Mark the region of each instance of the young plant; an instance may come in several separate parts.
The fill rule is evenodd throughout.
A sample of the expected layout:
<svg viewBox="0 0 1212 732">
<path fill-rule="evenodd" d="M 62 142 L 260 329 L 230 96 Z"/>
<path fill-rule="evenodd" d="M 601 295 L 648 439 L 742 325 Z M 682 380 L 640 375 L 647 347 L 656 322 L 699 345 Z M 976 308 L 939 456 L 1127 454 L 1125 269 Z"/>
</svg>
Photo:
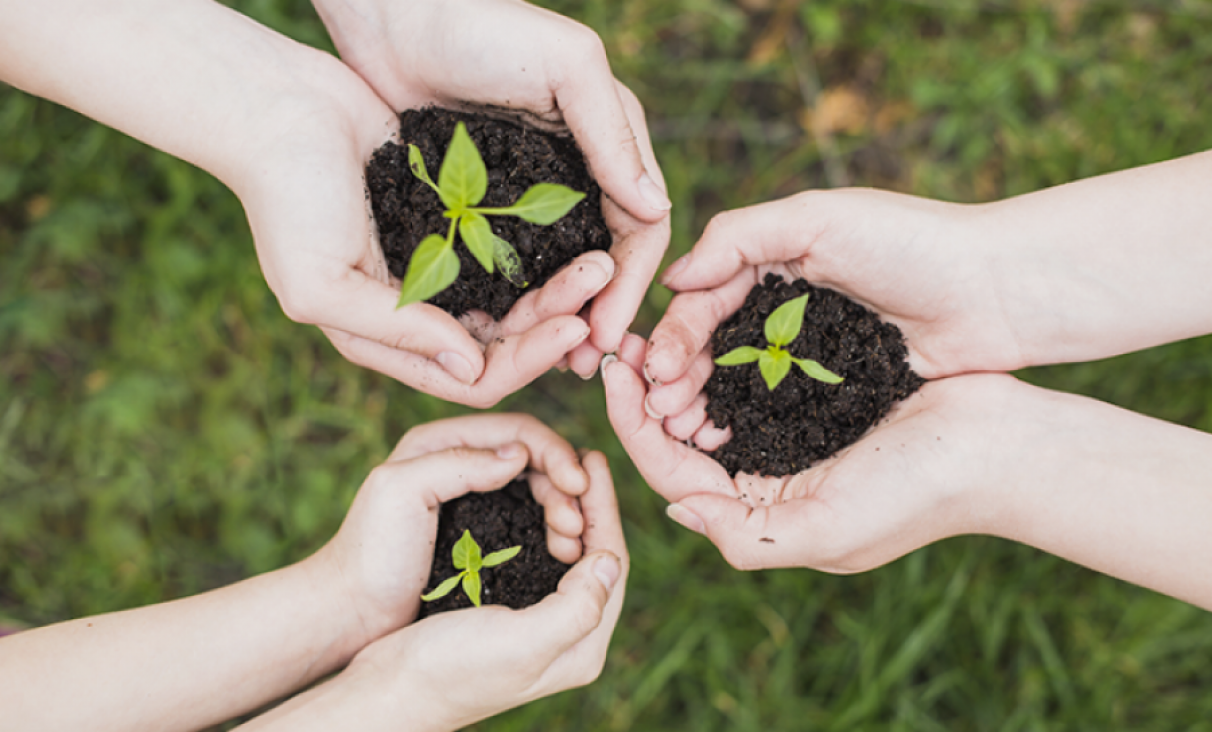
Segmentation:
<svg viewBox="0 0 1212 732">
<path fill-rule="evenodd" d="M 539 183 L 530 188 L 511 206 L 499 208 L 477 206 L 485 196 L 488 180 L 486 167 L 464 124 L 459 121 L 439 172 L 438 183 L 434 182 L 428 173 L 420 150 L 413 144 L 408 145 L 409 164 L 413 174 L 436 192 L 446 208 L 444 215 L 452 221 L 446 236 L 431 234 L 420 243 L 411 258 L 403 280 L 398 307 L 428 299 L 448 287 L 459 276 L 460 260 L 453 249 L 456 230 L 468 249 L 490 275 L 497 266 L 508 280 L 518 287 L 526 286 L 519 255 L 512 245 L 494 234 L 486 216 L 516 216 L 532 224 L 550 225 L 568 213 L 586 195 L 559 184 Z"/>
<path fill-rule="evenodd" d="M 469 530 L 465 530 L 453 548 L 452 553 L 453 566 L 461 572 L 444 581 L 431 592 L 422 596 L 422 600 L 428 602 L 446 596 L 461 582 L 464 591 L 475 607 L 481 606 L 481 585 L 480 570 L 500 565 L 516 556 L 521 550 L 520 545 L 495 552 L 482 557 L 480 545 L 472 538 Z"/>
<path fill-rule="evenodd" d="M 768 345 L 764 350 L 748 346 L 737 348 L 715 359 L 716 365 L 729 366 L 758 362 L 760 371 L 770 391 L 774 390 L 789 372 L 794 362 L 811 378 L 830 384 L 842 383 L 843 378 L 828 370 L 815 360 L 796 358 L 784 348 L 800 333 L 809 293 L 779 305 L 765 321 L 764 330 Z"/>
</svg>

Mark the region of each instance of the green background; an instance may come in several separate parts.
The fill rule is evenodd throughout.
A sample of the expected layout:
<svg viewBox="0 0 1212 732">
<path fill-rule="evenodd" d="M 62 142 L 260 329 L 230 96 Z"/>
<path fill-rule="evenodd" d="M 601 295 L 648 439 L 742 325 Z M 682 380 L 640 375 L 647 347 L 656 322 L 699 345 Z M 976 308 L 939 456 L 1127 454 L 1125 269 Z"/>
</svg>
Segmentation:
<svg viewBox="0 0 1212 732">
<path fill-rule="evenodd" d="M 0 87 L 0 616 L 29 625 L 146 604 L 214 587 L 300 559 L 330 537 L 361 480 L 410 425 L 466 411 L 345 363 L 317 330 L 288 322 L 261 277 L 239 201 L 210 176 L 59 107 Z M 477 726 L 487 730 L 897 730 L 1212 729 L 1212 614 L 1011 543 L 979 536 L 950 539 L 860 576 L 835 577 L 806 570 L 734 572 L 707 542 L 673 524 L 622 453 L 606 421 L 600 384 L 553 372 L 500 406 L 534 412 L 578 445 L 603 449 L 612 458 L 634 564 L 628 599 L 603 677 L 592 686 L 532 704 Z M 712 214 L 818 186 L 872 185 L 954 201 L 978 202 L 1212 148 L 1212 2 L 995 1 L 567 0 L 550 4 L 601 34 L 617 74 L 642 99 L 675 207 L 672 256 L 687 250 Z M 1204 430 L 1212 429 L 1212 340 L 1203 338 L 1102 362 L 1034 370 L 1025 377 Z M 329 47 L 322 26 L 303 0 L 241 0 L 229 4 L 302 42 Z M 647 334 L 669 295 L 654 286 L 634 330 Z M 806 132 L 809 107 L 827 136 Z"/>
</svg>

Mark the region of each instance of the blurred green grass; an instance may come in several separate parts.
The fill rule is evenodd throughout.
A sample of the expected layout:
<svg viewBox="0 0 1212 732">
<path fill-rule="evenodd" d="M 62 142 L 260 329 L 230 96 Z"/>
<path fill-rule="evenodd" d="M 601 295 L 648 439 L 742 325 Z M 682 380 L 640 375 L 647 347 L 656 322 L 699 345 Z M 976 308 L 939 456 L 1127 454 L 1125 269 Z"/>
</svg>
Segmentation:
<svg viewBox="0 0 1212 732">
<path fill-rule="evenodd" d="M 0 615 L 31 625 L 149 603 L 207 589 L 302 558 L 333 533 L 361 479 L 410 425 L 466 412 L 344 363 L 316 330 L 288 323 L 261 278 L 240 206 L 232 194 L 203 173 L 58 107 L 0 88 Z M 587 23 L 602 35 L 617 73 L 643 100 L 676 210 L 671 258 L 688 249 L 712 213 L 813 187 L 872 184 L 950 201 L 981 201 L 1212 148 L 1212 1 L 970 0 L 780 2 L 776 0 L 554 0 L 548 6 Z M 599 385 L 552 373 L 501 406 L 536 413 L 578 444 L 603 449 L 612 458 L 634 561 L 627 606 L 602 680 L 478 725 L 481 730 L 879 730 L 1212 729 L 1212 615 L 1008 542 L 978 537 L 953 538 L 859 577 L 835 577 L 806 571 L 735 572 L 707 544 L 669 522 L 610 434 Z M 1212 339 L 1203 338 L 1096 363 L 1034 370 L 1027 379 L 1212 431 Z M 241 0 L 228 3 L 300 41 L 327 46 L 323 30 L 303 0 Z M 635 330 L 647 333 L 669 296 L 654 286 Z M 805 111 L 811 107 L 823 135 L 812 135 Z"/>
</svg>

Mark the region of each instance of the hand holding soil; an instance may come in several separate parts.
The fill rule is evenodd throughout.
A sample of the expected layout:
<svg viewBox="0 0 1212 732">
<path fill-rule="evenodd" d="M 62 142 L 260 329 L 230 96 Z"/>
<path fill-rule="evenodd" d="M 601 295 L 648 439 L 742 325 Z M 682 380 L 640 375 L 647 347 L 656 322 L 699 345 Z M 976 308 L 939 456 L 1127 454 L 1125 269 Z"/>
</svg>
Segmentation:
<svg viewBox="0 0 1212 732">
<path fill-rule="evenodd" d="M 752 287 L 773 271 L 789 280 L 800 278 L 842 293 L 869 308 L 901 330 L 909 347 L 908 365 L 926 379 L 975 371 L 1015 369 L 1024 365 L 1020 343 L 1001 309 L 1008 278 L 968 217 L 966 207 L 893 193 L 858 189 L 809 192 L 715 216 L 690 254 L 672 264 L 660 281 L 678 293 L 652 333 L 645 374 L 658 385 L 649 398 L 649 410 L 661 416 L 682 413 L 700 391 L 712 369 L 705 348 L 716 327 L 739 308 Z"/>
<path fill-rule="evenodd" d="M 974 528 L 965 523 L 970 471 L 984 454 L 991 413 L 1002 406 L 1003 377 L 980 375 L 931 381 L 901 403 L 870 433 L 832 458 L 792 475 L 765 477 L 742 473 L 732 476 L 715 458 L 675 437 L 643 409 L 648 389 L 642 375 L 644 343 L 638 336 L 630 336 L 620 351 L 620 362 L 608 364 L 603 372 L 610 420 L 622 444 L 648 484 L 671 503 L 669 516 L 688 528 L 708 536 L 731 564 L 741 569 L 800 566 L 844 574 L 871 569 L 936 540 Z"/>
<path fill-rule="evenodd" d="M 338 534 L 310 560 L 333 576 L 332 587 L 340 588 L 356 611 L 367 634 L 363 644 L 411 622 L 417 615 L 433 561 L 440 506 L 470 492 L 490 492 L 502 487 L 525 471 L 530 471 L 531 488 L 546 517 L 547 548 L 557 559 L 570 564 L 582 557 L 586 521 L 578 497 L 592 488 L 592 476 L 570 444 L 540 422 L 526 415 L 486 414 L 433 422 L 412 429 L 402 438 L 386 462 L 374 470 L 362 486 Z M 611 491 L 608 473 L 598 491 Z M 610 514 L 596 519 L 609 527 Z"/>
<path fill-rule="evenodd" d="M 589 306 L 590 337 L 571 354 L 567 364 L 585 377 L 592 374 L 602 353 L 614 351 L 635 316 L 669 242 L 668 201 L 662 176 L 651 148 L 644 113 L 634 94 L 613 77 L 600 39 L 590 28 L 560 15 L 527 4 L 484 0 L 455 4 L 431 0 L 404 3 L 361 0 L 338 2 L 322 0 L 315 3 L 344 61 L 357 72 L 398 112 L 433 105 L 457 108 L 468 104 L 496 108 L 517 115 L 541 129 L 571 132 L 603 194 L 601 208 L 614 239 L 609 249 L 619 272 Z M 470 405 L 467 397 L 435 376 L 421 383 L 415 376 L 408 383 L 438 396 Z M 450 369 L 462 382 L 474 381 L 484 371 L 483 361 L 463 343 L 455 351 L 471 368 Z M 510 392 L 530 381 L 517 379 Z M 423 351 L 431 358 L 439 351 Z"/>
<path fill-rule="evenodd" d="M 397 730 L 405 719 L 410 729 L 455 730 L 499 712 L 560 691 L 590 683 L 600 674 L 622 606 L 628 569 L 628 557 L 609 468 L 602 453 L 590 452 L 578 463 L 566 444 L 534 419 L 515 415 L 485 415 L 433 423 L 413 430 L 400 444 L 396 457 L 406 460 L 464 458 L 477 454 L 481 445 L 500 445 L 494 434 L 528 444 L 532 467 L 544 467 L 553 483 L 580 487 L 579 504 L 584 516 L 575 553 L 585 555 L 564 575 L 555 593 L 523 611 L 494 605 L 435 615 L 396 631 L 368 645 L 333 679 L 293 698 L 248 725 L 247 729 L 311 729 L 316 722 L 337 715 L 342 726 L 364 730 Z M 570 506 L 551 493 L 535 490 L 548 507 L 548 520 L 563 523 L 572 516 L 552 510 L 554 505 Z M 424 497 L 428 523 L 436 524 L 436 502 L 449 496 L 426 489 L 418 492 Z M 453 473 L 439 470 L 442 480 L 452 481 Z M 477 481 L 472 490 L 492 490 Z M 425 543 L 433 530 L 418 539 Z"/>
</svg>

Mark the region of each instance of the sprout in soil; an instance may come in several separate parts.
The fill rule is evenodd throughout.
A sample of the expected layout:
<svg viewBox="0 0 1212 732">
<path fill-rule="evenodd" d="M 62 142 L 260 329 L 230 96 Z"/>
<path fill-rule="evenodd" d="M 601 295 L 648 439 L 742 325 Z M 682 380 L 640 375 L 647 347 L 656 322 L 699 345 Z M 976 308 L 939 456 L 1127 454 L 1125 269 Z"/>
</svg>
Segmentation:
<svg viewBox="0 0 1212 732">
<path fill-rule="evenodd" d="M 809 295 L 805 294 L 781 305 L 772 312 L 765 322 L 764 329 L 768 345 L 765 350 L 747 346 L 735 349 L 715 359 L 715 364 L 723 366 L 741 365 L 757 361 L 762 375 L 770 391 L 774 390 L 790 371 L 793 361 L 811 378 L 830 384 L 842 383 L 843 378 L 825 368 L 816 361 L 794 357 L 785 348 L 800 332 L 804 313 Z"/>
<path fill-rule="evenodd" d="M 461 580 L 463 589 L 474 606 L 479 607 L 481 603 L 481 585 L 480 570 L 502 564 L 516 556 L 521 550 L 520 545 L 494 552 L 482 557 L 480 545 L 472 538 L 469 530 L 465 530 L 453 548 L 452 553 L 453 566 L 460 572 L 441 583 L 431 592 L 422 596 L 422 600 L 427 602 L 436 600 L 449 594 Z"/>
<path fill-rule="evenodd" d="M 513 205 L 501 208 L 477 207 L 485 196 L 488 179 L 486 167 L 464 124 L 459 121 L 441 166 L 437 184 L 429 176 L 420 150 L 414 144 L 408 144 L 409 164 L 414 175 L 435 191 L 447 209 L 443 215 L 452 220 L 447 235 L 431 234 L 420 243 L 409 261 L 397 307 L 429 299 L 449 286 L 459 275 L 460 261 L 453 249 L 456 230 L 471 253 L 490 275 L 496 265 L 510 282 L 519 287 L 526 287 L 519 255 L 512 245 L 494 234 L 485 215 L 516 216 L 532 224 L 550 225 L 568 213 L 586 195 L 559 184 L 539 183 L 528 189 Z"/>
</svg>

